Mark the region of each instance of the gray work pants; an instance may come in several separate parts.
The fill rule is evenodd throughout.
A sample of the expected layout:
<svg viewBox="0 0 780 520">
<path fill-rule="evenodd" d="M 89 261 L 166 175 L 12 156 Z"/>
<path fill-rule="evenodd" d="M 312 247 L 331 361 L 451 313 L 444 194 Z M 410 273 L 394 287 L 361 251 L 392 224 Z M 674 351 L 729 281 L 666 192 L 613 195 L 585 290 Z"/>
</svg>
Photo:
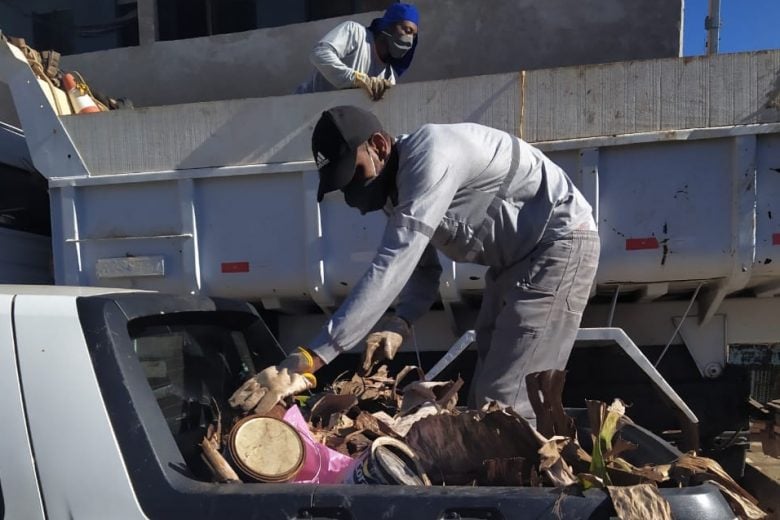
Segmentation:
<svg viewBox="0 0 780 520">
<path fill-rule="evenodd" d="M 535 417 L 526 392 L 525 378 L 527 374 L 550 369 L 564 369 L 570 355 L 596 272 L 600 248 L 598 234 L 593 231 L 574 231 L 570 235 L 554 241 L 540 244 L 523 260 L 499 272 L 492 268 L 488 270 L 482 306 L 476 323 L 478 358 L 473 380 L 470 405 L 479 408 L 493 400 L 504 406 L 510 406 L 523 417 L 535 422 Z"/>
</svg>

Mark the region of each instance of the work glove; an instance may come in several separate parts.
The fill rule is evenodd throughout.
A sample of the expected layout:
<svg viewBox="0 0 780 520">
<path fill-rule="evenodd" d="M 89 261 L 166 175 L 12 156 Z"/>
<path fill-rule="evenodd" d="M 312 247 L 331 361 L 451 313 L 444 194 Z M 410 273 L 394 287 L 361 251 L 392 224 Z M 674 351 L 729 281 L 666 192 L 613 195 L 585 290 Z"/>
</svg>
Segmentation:
<svg viewBox="0 0 780 520">
<path fill-rule="evenodd" d="M 407 322 L 403 319 L 397 316 L 392 316 L 383 320 L 377 328 L 378 330 L 368 335 L 365 342 L 365 349 L 362 358 L 362 370 L 363 374 L 369 373 L 373 366 L 385 359 L 392 360 L 406 338 L 410 335 L 411 331 Z"/>
<path fill-rule="evenodd" d="M 379 76 L 373 77 L 359 71 L 355 71 L 354 75 L 353 86 L 364 89 L 372 100 L 377 101 L 382 98 L 386 90 L 392 86 L 392 83 L 388 80 Z"/>
<path fill-rule="evenodd" d="M 313 360 L 310 353 L 300 347 L 297 352 L 289 356 L 277 366 L 268 367 L 245 382 L 229 399 L 229 403 L 232 407 L 253 412 L 260 415 L 268 413 L 275 405 L 285 398 L 302 393 L 317 386 L 316 378 L 311 372 L 313 368 Z"/>
</svg>

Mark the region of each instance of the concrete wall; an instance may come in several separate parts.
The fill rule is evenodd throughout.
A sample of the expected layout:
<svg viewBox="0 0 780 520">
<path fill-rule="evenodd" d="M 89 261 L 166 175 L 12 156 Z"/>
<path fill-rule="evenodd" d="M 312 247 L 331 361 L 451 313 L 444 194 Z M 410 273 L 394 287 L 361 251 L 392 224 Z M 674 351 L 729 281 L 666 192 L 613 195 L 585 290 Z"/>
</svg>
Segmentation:
<svg viewBox="0 0 780 520">
<path fill-rule="evenodd" d="M 679 56 L 683 0 L 483 0 L 468 2 L 460 0 L 416 0 L 421 13 L 420 45 L 413 65 L 402 81 L 407 82 L 582 64 Z M 62 66 L 81 71 L 94 87 L 110 95 L 130 97 L 139 107 L 221 99 L 282 95 L 289 93 L 311 73 L 307 55 L 315 42 L 345 17 L 241 33 L 169 42 L 64 57 Z M 364 13 L 347 17 L 366 24 L 380 13 Z"/>
<path fill-rule="evenodd" d="M 7 35 L 25 38 L 30 45 L 33 40 L 34 13 L 48 13 L 56 11 L 71 11 L 74 26 L 88 26 L 92 24 L 107 24 L 116 21 L 116 1 L 94 0 L 84 0 L 76 2 L 69 0 L 14 0 L 10 2 L 0 2 L 0 30 Z M 68 27 L 63 29 L 73 33 L 73 49 L 55 49 L 64 52 L 85 52 L 116 47 L 119 41 L 116 32 L 108 32 L 104 34 L 93 34 L 87 37 L 79 35 L 75 27 Z M 52 26 L 50 30 L 57 30 L 57 26 Z"/>
</svg>

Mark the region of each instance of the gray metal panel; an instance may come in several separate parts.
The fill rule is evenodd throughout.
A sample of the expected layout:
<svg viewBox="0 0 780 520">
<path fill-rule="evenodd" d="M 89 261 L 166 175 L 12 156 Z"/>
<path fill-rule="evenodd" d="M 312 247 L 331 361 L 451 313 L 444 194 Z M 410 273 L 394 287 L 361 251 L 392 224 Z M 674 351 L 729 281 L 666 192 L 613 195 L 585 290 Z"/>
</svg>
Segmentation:
<svg viewBox="0 0 780 520">
<path fill-rule="evenodd" d="M 54 518 L 145 518 L 136 499 L 104 405 L 79 322 L 75 296 L 31 296 L 23 295 L 16 298 L 15 310 L 19 365 L 32 439 L 48 516 Z"/>
<path fill-rule="evenodd" d="M 2 436 L 3 440 L 0 444 L 0 477 L 6 518 L 44 519 L 43 506 L 35 469 L 35 464 L 28 434 L 25 414 L 18 374 L 12 320 L 13 295 L 4 294 L 0 296 L 0 415 L 3 419 Z"/>
<path fill-rule="evenodd" d="M 26 143 L 24 133 L 19 129 L 0 120 L 0 163 L 5 164 L 29 171 L 34 171 L 31 158 Z"/>
<path fill-rule="evenodd" d="M 780 331 L 777 325 L 777 318 L 780 314 L 780 298 L 769 298 L 763 299 L 745 297 L 725 299 L 717 313 L 726 317 L 725 344 L 771 344 L 780 342 Z M 657 301 L 645 303 L 619 303 L 614 314 L 614 326 L 622 328 L 638 345 L 663 345 L 670 341 L 674 333 L 675 325 L 673 318 L 683 316 L 689 301 Z M 598 327 L 607 323 L 610 308 L 610 304 L 590 304 L 582 320 L 581 327 Z M 695 305 L 688 317 L 698 318 L 699 315 Z M 678 334 L 671 344 L 681 344 L 682 340 Z M 719 349 L 720 345 L 713 345 L 713 349 Z"/>
<path fill-rule="evenodd" d="M 0 75 L 9 87 L 22 128 L 26 130 L 25 135 L 28 149 L 32 158 L 35 168 L 47 177 L 79 176 L 88 174 L 78 151 L 74 147 L 63 125 L 51 107 L 23 54 L 17 47 L 5 42 L 0 42 Z"/>
<path fill-rule="evenodd" d="M 373 110 L 391 133 L 409 132 L 426 123 L 478 122 L 514 133 L 518 132 L 521 101 L 519 73 L 401 85 L 391 90 L 381 102 L 371 103 L 362 91 L 354 90 L 284 97 L 233 100 L 104 113 L 85 116 L 66 116 L 62 120 L 93 175 L 97 175 L 299 161 L 311 161 L 311 132 L 322 111 L 331 106 L 351 104 Z"/>
<path fill-rule="evenodd" d="M 375 254 L 384 220 L 381 213 L 360 217 L 335 196 L 312 208 L 314 198 L 304 195 L 313 188 L 313 163 L 288 163 L 93 177 L 61 180 L 62 188 L 52 189 L 53 201 L 58 201 L 65 190 L 72 190 L 73 210 L 55 212 L 71 219 L 62 251 L 73 255 L 56 255 L 59 276 L 79 277 L 79 284 L 123 286 L 178 293 L 202 290 L 207 295 L 261 300 L 274 309 L 286 301 L 312 301 L 323 307 L 348 293 Z M 768 181 L 748 193 L 743 182 L 737 182 L 754 161 L 752 152 L 735 144 L 741 140 L 758 140 L 763 174 L 772 176 L 778 148 L 773 146 L 780 125 L 773 124 L 551 142 L 544 145 L 553 160 L 563 165 L 594 203 L 597 196 L 603 250 L 597 280 L 605 291 L 608 284 L 664 284 L 664 292 L 681 293 L 691 290 L 691 280 L 705 280 L 708 285 L 737 281 L 771 295 L 771 286 L 780 280 L 780 262 L 752 265 L 735 264 L 735 250 L 744 258 L 753 255 L 751 245 L 742 238 L 752 236 L 749 227 L 732 228 L 737 221 L 749 222 L 754 218 L 753 201 L 756 191 L 771 209 L 778 187 Z M 126 257 L 164 257 L 165 277 L 132 277 L 101 280 L 94 273 L 99 260 Z M 484 284 L 483 271 L 473 266 L 447 264 L 442 281 L 442 300 L 456 301 L 468 293 L 480 293 Z M 773 223 L 763 217 L 759 224 L 763 258 L 774 256 Z M 192 190 L 175 191 L 175 181 L 192 180 Z M 245 271 L 226 270 L 223 263 L 246 263 Z M 628 240 L 648 240 L 648 247 L 630 248 Z M 88 222 L 89 235 L 71 229 L 80 222 Z M 662 297 L 657 286 L 646 297 Z M 760 267 L 760 279 L 752 280 L 753 270 Z M 188 225 L 181 216 L 192 215 Z"/>
<path fill-rule="evenodd" d="M 755 262 L 752 268 L 753 278 L 758 282 L 760 287 L 757 291 L 765 296 L 780 295 L 780 280 L 777 274 L 780 269 L 780 195 L 780 158 L 776 155 L 780 147 L 780 133 L 770 136 L 760 136 L 757 145 L 756 172 L 757 197 L 756 208 L 756 247 Z"/>
<path fill-rule="evenodd" d="M 522 137 L 531 142 L 676 129 L 697 128 L 780 121 L 780 51 L 763 51 L 704 57 L 628 62 L 526 72 Z"/>
<path fill-rule="evenodd" d="M 20 121 L 15 108 L 9 87 L 5 82 L 0 81 L 0 121 L 16 127 L 20 127 Z"/>
<path fill-rule="evenodd" d="M 29 284 L 39 284 L 52 283 L 53 279 L 51 268 L 51 238 L 44 236 L 0 227 L 0 283 Z"/>
</svg>

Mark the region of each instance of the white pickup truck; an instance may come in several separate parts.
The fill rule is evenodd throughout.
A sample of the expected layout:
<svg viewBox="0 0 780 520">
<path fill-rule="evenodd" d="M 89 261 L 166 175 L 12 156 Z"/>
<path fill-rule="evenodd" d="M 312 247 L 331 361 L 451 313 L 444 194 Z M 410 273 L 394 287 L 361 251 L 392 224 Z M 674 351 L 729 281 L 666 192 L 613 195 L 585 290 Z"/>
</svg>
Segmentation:
<svg viewBox="0 0 780 520">
<path fill-rule="evenodd" d="M 259 316 L 249 304 L 197 296 L 170 296 L 147 292 L 93 288 L 37 286 L 0 286 L 0 416 L 3 422 L 0 449 L 0 518 L 15 519 L 157 518 L 214 519 L 232 518 L 333 520 L 366 519 L 498 520 L 522 518 L 612 518 L 615 514 L 607 495 L 601 490 L 586 491 L 584 496 L 570 496 L 550 488 L 364 486 L 348 485 L 212 483 L 201 459 L 199 443 L 211 418 L 210 399 L 226 405 L 226 398 L 245 376 L 252 363 L 265 364 L 281 355 L 269 339 Z M 707 484 L 686 488 L 661 489 L 676 519 L 732 520 L 735 516 L 716 487 Z M 638 432 L 642 448 L 658 447 L 656 457 L 674 458 L 675 450 L 650 434 Z"/>
</svg>

